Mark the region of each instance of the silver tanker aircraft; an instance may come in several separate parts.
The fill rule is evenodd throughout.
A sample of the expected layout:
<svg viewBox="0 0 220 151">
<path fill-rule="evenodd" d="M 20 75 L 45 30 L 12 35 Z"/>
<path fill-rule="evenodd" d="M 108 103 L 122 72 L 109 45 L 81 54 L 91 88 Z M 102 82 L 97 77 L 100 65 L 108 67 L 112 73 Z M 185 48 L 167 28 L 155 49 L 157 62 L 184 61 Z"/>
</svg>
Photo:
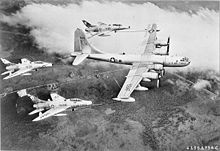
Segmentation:
<svg viewBox="0 0 220 151">
<path fill-rule="evenodd" d="M 168 38 L 167 44 L 158 43 L 156 33 L 160 30 L 157 30 L 157 25 L 153 24 L 148 30 L 147 28 L 148 37 L 145 48 L 144 53 L 139 55 L 131 54 L 119 54 L 105 53 L 97 49 L 90 44 L 82 30 L 78 29 L 75 32 L 74 49 L 74 53 L 71 54 L 71 56 L 76 56 L 72 64 L 77 65 L 81 63 L 86 58 L 104 61 L 115 63 L 123 64 L 132 65 L 132 66 L 120 91 L 117 98 L 113 98 L 114 100 L 128 102 L 133 102 L 136 100 L 129 95 L 135 90 L 144 91 L 149 89 L 140 85 L 140 81 L 150 81 L 154 79 L 157 80 L 157 87 L 159 87 L 160 78 L 166 73 L 164 67 L 182 67 L 186 66 L 190 64 L 190 60 L 186 57 L 174 56 L 169 56 L 169 44 L 170 38 Z M 168 48 L 165 51 L 159 48 L 165 46 Z"/>
<path fill-rule="evenodd" d="M 2 73 L 1 75 L 3 75 L 10 74 L 2 79 L 8 79 L 16 76 L 23 75 L 31 75 L 31 73 L 28 73 L 33 70 L 37 70 L 39 68 L 47 67 L 51 67 L 52 65 L 52 63 L 40 61 L 35 61 L 31 62 L 31 61 L 25 58 L 21 59 L 21 63 L 15 64 L 16 63 L 11 63 L 11 62 L 5 59 L 1 58 L 1 61 L 6 65 L 6 69 L 7 71 Z"/>
<path fill-rule="evenodd" d="M 42 100 L 32 95 L 28 94 L 27 93 L 25 89 L 24 89 L 17 92 L 20 97 L 26 96 L 26 95 L 30 97 L 34 104 L 33 107 L 36 108 L 35 110 L 29 113 L 29 115 L 33 115 L 34 114 L 39 113 L 39 116 L 32 121 L 37 121 L 42 120 L 49 117 L 54 116 L 65 116 L 68 114 L 60 113 L 61 112 L 62 112 L 70 108 L 71 108 L 73 112 L 75 107 L 85 106 L 92 105 L 92 101 L 89 101 L 76 98 L 71 98 L 67 99 L 61 96 L 56 93 L 51 93 L 50 95 L 52 100 L 47 99 L 49 100 L 48 101 Z M 45 111 L 46 109 L 46 112 L 42 113 L 42 111 Z"/>
<path fill-rule="evenodd" d="M 106 33 L 114 32 L 116 33 L 117 31 L 122 30 L 129 29 L 130 27 L 131 26 L 125 27 L 124 27 L 120 24 L 107 24 L 100 22 L 98 22 L 98 25 L 93 25 L 88 22 L 84 20 L 82 20 L 82 21 L 87 28 L 86 27 L 85 31 L 91 34 L 91 37 L 88 38 L 90 38 L 97 35 L 98 36 L 110 36 L 110 35 Z"/>
</svg>

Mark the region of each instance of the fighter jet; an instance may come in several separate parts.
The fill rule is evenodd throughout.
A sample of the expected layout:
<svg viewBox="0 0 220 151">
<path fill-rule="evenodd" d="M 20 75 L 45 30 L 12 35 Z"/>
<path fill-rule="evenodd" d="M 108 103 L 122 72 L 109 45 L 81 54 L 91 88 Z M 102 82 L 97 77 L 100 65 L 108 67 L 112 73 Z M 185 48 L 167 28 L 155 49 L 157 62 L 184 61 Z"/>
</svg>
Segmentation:
<svg viewBox="0 0 220 151">
<path fill-rule="evenodd" d="M 120 24 L 107 24 L 100 22 L 98 22 L 98 25 L 93 25 L 88 22 L 84 20 L 82 20 L 82 21 L 87 28 L 85 30 L 86 32 L 91 34 L 91 37 L 88 38 L 90 38 L 97 35 L 98 36 L 111 36 L 106 33 L 114 32 L 116 33 L 117 31 L 122 30 L 129 29 L 130 27 L 131 26 L 125 27 L 124 27 Z"/>
<path fill-rule="evenodd" d="M 32 62 L 29 60 L 25 58 L 21 59 L 21 63 L 15 64 L 16 63 L 11 63 L 11 62 L 5 59 L 1 58 L 1 61 L 6 65 L 6 69 L 7 71 L 2 73 L 1 75 L 3 75 L 10 74 L 2 79 L 8 79 L 16 76 L 23 75 L 31 75 L 30 71 L 39 69 L 40 68 L 47 67 L 51 67 L 52 65 L 52 63 L 40 61 L 36 61 Z"/>
<path fill-rule="evenodd" d="M 130 97 L 131 93 L 135 90 L 142 91 L 148 90 L 148 88 L 140 85 L 140 81 L 150 81 L 154 79 L 157 80 L 157 87 L 159 87 L 160 79 L 165 73 L 164 67 L 182 67 L 186 66 L 190 64 L 190 60 L 186 57 L 174 56 L 169 56 L 169 46 L 170 38 L 168 38 L 167 44 L 162 44 L 157 42 L 156 33 L 160 30 L 157 30 L 157 25 L 153 24 L 147 31 L 148 38 L 145 45 L 144 53 L 136 55 L 134 54 L 119 54 L 105 53 L 97 49 L 90 44 L 82 30 L 78 29 L 75 32 L 74 53 L 70 54 L 75 57 L 75 58 L 72 64 L 77 65 L 81 63 L 86 58 L 103 61 L 122 64 L 132 65 L 130 70 L 122 87 L 117 97 L 112 99 L 119 101 L 130 102 L 134 102 L 135 100 L 134 98 Z M 167 45 L 167 50 L 163 51 L 159 49 L 159 52 L 157 47 L 163 47 Z"/>
<path fill-rule="evenodd" d="M 35 110 L 29 113 L 29 115 L 33 115 L 34 114 L 39 113 L 39 116 L 32 121 L 39 121 L 52 116 L 64 116 L 68 114 L 60 113 L 70 108 L 74 111 L 74 108 L 84 106 L 92 105 L 92 101 L 83 100 L 78 98 L 71 98 L 67 99 L 61 96 L 56 93 L 51 93 L 50 95 L 52 100 L 47 99 L 49 100 L 48 101 L 42 100 L 32 95 L 28 94 L 27 93 L 25 89 L 17 92 L 20 97 L 22 97 L 26 95 L 30 97 L 34 104 L 33 107 L 36 108 Z M 43 114 L 42 111 L 45 111 Z"/>
</svg>

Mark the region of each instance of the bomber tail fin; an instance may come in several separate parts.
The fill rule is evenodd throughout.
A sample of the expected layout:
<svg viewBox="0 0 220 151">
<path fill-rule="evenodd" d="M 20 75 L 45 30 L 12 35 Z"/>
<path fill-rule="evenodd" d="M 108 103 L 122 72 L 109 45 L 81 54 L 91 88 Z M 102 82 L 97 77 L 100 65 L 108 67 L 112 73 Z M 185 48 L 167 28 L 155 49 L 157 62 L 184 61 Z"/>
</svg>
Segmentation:
<svg viewBox="0 0 220 151">
<path fill-rule="evenodd" d="M 73 65 L 77 65 L 79 64 L 85 59 L 90 55 L 88 54 L 95 53 L 99 53 L 97 54 L 103 53 L 103 52 L 93 47 L 88 41 L 85 34 L 81 29 L 77 28 L 75 32 L 74 33 L 74 53 L 71 54 L 71 56 L 75 56 L 76 57 L 74 61 L 73 60 Z"/>
</svg>

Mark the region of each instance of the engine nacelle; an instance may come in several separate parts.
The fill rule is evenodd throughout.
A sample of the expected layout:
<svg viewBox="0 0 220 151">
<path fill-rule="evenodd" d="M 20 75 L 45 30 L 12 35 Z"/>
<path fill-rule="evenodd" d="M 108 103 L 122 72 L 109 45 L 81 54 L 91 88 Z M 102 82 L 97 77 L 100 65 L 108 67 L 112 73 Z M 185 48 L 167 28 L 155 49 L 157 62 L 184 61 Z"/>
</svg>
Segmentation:
<svg viewBox="0 0 220 151">
<path fill-rule="evenodd" d="M 139 85 L 133 90 L 140 91 L 144 91 L 149 90 L 147 89 L 149 88 L 145 87 Z"/>
<path fill-rule="evenodd" d="M 167 46 L 167 43 L 157 43 L 155 44 L 156 48 L 159 48 Z"/>
<path fill-rule="evenodd" d="M 150 82 L 151 80 L 148 78 L 143 78 L 142 81 L 146 82 Z"/>
<path fill-rule="evenodd" d="M 164 68 L 162 64 L 155 64 L 153 69 L 156 70 L 163 70 Z"/>
<path fill-rule="evenodd" d="M 146 72 L 142 74 L 142 77 L 145 78 L 154 79 L 158 79 L 159 77 L 158 73 L 154 72 Z"/>
<path fill-rule="evenodd" d="M 165 70 L 163 66 L 164 65 L 159 64 L 155 64 L 153 69 L 157 71 L 156 72 L 159 74 L 159 78 L 160 77 L 165 75 Z"/>
<path fill-rule="evenodd" d="M 135 99 L 131 97 L 127 98 L 114 98 L 112 99 L 116 101 L 127 102 L 135 102 Z"/>
<path fill-rule="evenodd" d="M 155 55 L 168 55 L 167 49 L 156 49 L 154 52 Z"/>
</svg>

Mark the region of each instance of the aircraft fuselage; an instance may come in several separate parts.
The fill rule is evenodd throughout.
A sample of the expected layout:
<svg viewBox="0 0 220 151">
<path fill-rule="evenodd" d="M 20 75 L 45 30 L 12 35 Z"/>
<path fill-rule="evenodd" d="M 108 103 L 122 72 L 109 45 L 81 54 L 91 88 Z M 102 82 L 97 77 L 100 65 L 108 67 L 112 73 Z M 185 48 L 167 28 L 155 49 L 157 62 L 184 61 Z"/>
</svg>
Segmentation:
<svg viewBox="0 0 220 151">
<path fill-rule="evenodd" d="M 67 106 L 70 107 L 77 107 L 86 105 L 90 105 L 93 103 L 90 101 L 88 101 L 75 98 L 71 98 L 73 99 L 67 99 L 63 101 L 48 101 L 44 103 L 40 103 L 34 104 L 34 106 L 33 107 L 38 109 L 42 108 L 47 109 L 61 107 Z"/>
<path fill-rule="evenodd" d="M 184 57 L 175 56 L 161 55 L 134 55 L 128 54 L 130 55 L 112 54 L 89 54 L 88 58 L 91 59 L 97 60 L 110 62 L 114 63 L 131 65 L 134 63 L 144 62 L 148 63 L 149 62 L 153 64 L 160 64 L 164 66 L 165 67 L 180 67 L 187 66 L 190 62 L 188 58 Z"/>
<path fill-rule="evenodd" d="M 44 67 L 48 67 L 52 66 L 52 63 L 42 62 L 38 63 L 37 60 L 35 64 L 35 62 L 27 63 L 20 63 L 12 65 L 6 66 L 6 70 L 12 70 L 27 69 L 32 69 Z"/>
<path fill-rule="evenodd" d="M 103 26 L 98 26 L 90 27 L 85 29 L 86 32 L 102 32 L 111 31 L 115 31 L 115 32 L 119 30 L 123 30 L 131 28 L 129 27 L 131 26 L 125 27 L 118 26 L 108 25 L 101 25 Z"/>
</svg>

